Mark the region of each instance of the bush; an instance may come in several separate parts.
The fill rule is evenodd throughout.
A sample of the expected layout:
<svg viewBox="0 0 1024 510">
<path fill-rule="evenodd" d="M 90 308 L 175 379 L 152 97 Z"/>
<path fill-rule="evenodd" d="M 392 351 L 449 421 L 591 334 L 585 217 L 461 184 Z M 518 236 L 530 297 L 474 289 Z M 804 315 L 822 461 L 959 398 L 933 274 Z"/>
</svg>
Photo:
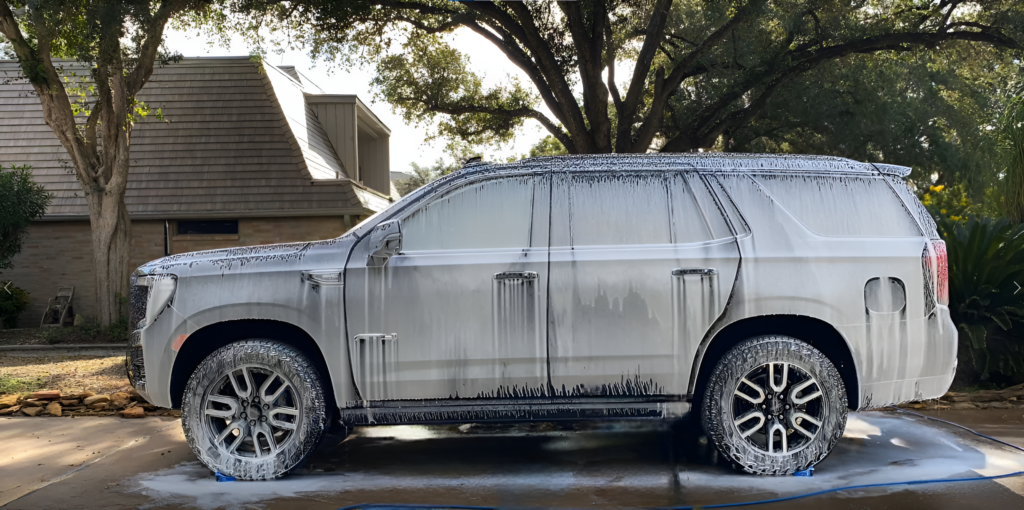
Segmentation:
<svg viewBox="0 0 1024 510">
<path fill-rule="evenodd" d="M 1007 382 L 1024 377 L 1024 291 L 1019 290 L 1018 283 L 1024 283 L 1024 225 L 1013 225 L 1006 219 L 980 218 L 969 216 L 958 222 L 944 217 L 938 221 L 939 230 L 947 247 L 949 266 L 950 312 L 960 334 L 960 348 L 961 367 L 973 369 L 972 376 L 982 381 L 987 381 L 993 378 Z M 971 362 L 968 368 L 965 361 Z"/>
<path fill-rule="evenodd" d="M 44 328 L 42 335 L 44 341 L 50 344 L 78 344 L 101 343 L 126 343 L 129 337 L 127 318 L 122 316 L 108 327 L 101 326 L 98 320 L 92 317 L 84 319 L 80 325 L 66 328 Z"/>
<path fill-rule="evenodd" d="M 22 289 L 14 286 L 8 282 L 0 282 L 0 329 L 9 329 L 17 327 L 18 316 L 28 307 L 29 301 L 29 293 Z"/>
</svg>

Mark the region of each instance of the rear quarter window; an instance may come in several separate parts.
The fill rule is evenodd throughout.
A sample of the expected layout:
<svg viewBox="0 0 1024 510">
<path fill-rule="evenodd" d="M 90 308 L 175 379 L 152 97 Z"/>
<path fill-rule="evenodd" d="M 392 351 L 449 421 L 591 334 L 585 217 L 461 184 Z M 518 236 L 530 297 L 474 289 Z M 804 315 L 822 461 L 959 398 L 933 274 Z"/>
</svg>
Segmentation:
<svg viewBox="0 0 1024 510">
<path fill-rule="evenodd" d="M 890 185 L 882 177 L 803 175 L 755 175 L 751 178 L 756 182 L 780 205 L 785 208 L 811 231 L 824 236 L 911 237 L 918 237 L 923 234 L 917 224 Z"/>
</svg>

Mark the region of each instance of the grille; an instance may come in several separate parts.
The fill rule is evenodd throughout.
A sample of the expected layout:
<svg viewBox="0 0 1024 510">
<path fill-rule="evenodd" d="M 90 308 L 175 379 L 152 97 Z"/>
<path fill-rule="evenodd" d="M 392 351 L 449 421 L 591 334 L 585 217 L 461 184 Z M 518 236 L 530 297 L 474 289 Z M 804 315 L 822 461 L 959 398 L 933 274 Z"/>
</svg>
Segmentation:
<svg viewBox="0 0 1024 510">
<path fill-rule="evenodd" d="M 130 283 L 129 298 L 129 328 L 133 331 L 138 328 L 139 323 L 145 319 L 147 304 L 149 296 L 149 287 L 136 284 L 137 277 L 133 276 Z"/>
<path fill-rule="evenodd" d="M 132 386 L 138 389 L 144 389 L 145 385 L 145 370 L 143 356 L 143 350 L 141 346 L 128 347 L 126 354 L 126 368 L 128 379 Z"/>
</svg>

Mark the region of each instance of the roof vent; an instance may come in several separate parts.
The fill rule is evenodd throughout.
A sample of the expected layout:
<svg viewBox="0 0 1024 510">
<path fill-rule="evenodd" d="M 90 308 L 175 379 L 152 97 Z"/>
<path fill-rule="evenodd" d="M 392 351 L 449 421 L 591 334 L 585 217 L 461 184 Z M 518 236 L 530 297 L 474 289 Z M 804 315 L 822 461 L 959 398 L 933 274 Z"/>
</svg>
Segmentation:
<svg viewBox="0 0 1024 510">
<path fill-rule="evenodd" d="M 476 165 L 483 164 L 483 156 L 473 156 L 466 159 L 463 164 L 463 168 Z"/>
<path fill-rule="evenodd" d="M 910 174 L 912 169 L 909 167 L 897 165 L 875 163 L 871 164 L 880 172 L 884 174 L 896 176 L 901 178 L 905 178 Z"/>
</svg>

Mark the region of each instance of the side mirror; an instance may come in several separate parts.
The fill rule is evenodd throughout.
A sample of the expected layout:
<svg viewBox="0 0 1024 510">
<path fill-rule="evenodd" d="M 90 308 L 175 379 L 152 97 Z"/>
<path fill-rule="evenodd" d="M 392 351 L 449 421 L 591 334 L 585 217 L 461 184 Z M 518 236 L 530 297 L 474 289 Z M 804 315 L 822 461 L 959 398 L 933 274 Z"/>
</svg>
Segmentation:
<svg viewBox="0 0 1024 510">
<path fill-rule="evenodd" d="M 371 231 L 369 241 L 371 251 L 367 258 L 366 265 L 369 267 L 383 267 L 392 256 L 400 253 L 401 247 L 401 233 L 400 222 L 397 220 L 391 220 L 379 224 Z"/>
</svg>

